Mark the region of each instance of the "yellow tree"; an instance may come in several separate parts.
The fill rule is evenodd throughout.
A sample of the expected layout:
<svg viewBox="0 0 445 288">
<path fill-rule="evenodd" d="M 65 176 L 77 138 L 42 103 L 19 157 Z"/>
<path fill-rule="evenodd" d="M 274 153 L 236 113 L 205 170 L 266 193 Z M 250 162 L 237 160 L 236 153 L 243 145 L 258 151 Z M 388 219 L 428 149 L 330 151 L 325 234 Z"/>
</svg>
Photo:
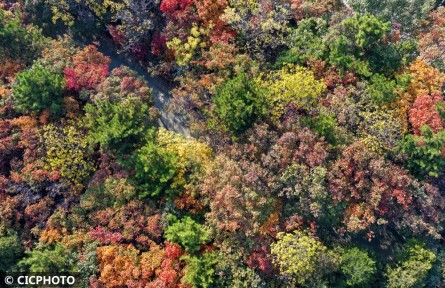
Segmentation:
<svg viewBox="0 0 445 288">
<path fill-rule="evenodd" d="M 316 80 L 314 75 L 311 71 L 299 66 L 287 65 L 280 70 L 275 71 L 267 75 L 262 75 L 256 79 L 257 83 L 266 89 L 267 88 L 266 97 L 270 106 L 272 119 L 276 121 L 280 119 L 285 113 L 288 107 L 293 107 L 300 109 L 309 109 L 317 104 L 317 98 L 323 93 L 326 87 L 322 80 Z"/>
<path fill-rule="evenodd" d="M 339 263 L 339 258 L 319 241 L 313 236 L 303 231 L 298 231 L 294 233 L 280 233 L 277 235 L 278 241 L 271 246 L 271 251 L 276 257 L 274 261 L 280 269 L 281 274 L 287 275 L 298 283 L 307 287 L 321 287 L 316 285 L 322 283 L 324 276 L 336 270 Z"/>
<path fill-rule="evenodd" d="M 41 136 L 41 141 L 45 154 L 46 169 L 59 171 L 61 176 L 75 183 L 80 183 L 88 177 L 94 170 L 94 163 L 92 159 L 92 151 L 79 127 L 72 126 L 58 127 L 52 124 L 49 124 L 43 128 L 43 133 Z"/>
</svg>

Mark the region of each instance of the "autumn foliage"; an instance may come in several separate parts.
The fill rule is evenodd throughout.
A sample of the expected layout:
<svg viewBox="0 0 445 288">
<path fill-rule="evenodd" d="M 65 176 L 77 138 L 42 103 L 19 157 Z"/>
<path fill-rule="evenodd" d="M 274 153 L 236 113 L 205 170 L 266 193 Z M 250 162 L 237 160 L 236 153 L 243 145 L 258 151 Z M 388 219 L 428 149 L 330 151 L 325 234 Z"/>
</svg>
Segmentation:
<svg viewBox="0 0 445 288">
<path fill-rule="evenodd" d="M 91 45 L 86 47 L 81 51 L 74 55 L 72 62 L 72 66 L 65 68 L 64 72 L 66 81 L 67 89 L 78 92 L 82 89 L 93 89 L 107 77 L 109 73 L 109 67 L 111 60 L 98 51 L 96 46 Z"/>
<path fill-rule="evenodd" d="M 75 272 L 82 287 L 106 288 L 283 287 L 385 287 L 392 288 L 445 287 L 444 213 L 445 209 L 445 52 L 445 9 L 439 0 L 257 0 L 110 0 L 98 1 L 46 0 L 0 2 L 0 272 Z"/>
</svg>

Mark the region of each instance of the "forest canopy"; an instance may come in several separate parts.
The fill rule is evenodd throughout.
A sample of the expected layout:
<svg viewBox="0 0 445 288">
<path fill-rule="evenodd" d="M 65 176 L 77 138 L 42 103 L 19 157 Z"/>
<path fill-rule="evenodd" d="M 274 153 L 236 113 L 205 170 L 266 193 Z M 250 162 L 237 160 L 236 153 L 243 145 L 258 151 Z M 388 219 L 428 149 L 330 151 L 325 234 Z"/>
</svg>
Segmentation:
<svg viewBox="0 0 445 288">
<path fill-rule="evenodd" d="M 425 0 L 107 0 L 0 1 L 0 272 L 75 272 L 81 287 L 143 287 L 148 288 L 237 287 L 371 287 L 394 288 L 445 287 L 445 12 L 444 1 Z"/>
</svg>

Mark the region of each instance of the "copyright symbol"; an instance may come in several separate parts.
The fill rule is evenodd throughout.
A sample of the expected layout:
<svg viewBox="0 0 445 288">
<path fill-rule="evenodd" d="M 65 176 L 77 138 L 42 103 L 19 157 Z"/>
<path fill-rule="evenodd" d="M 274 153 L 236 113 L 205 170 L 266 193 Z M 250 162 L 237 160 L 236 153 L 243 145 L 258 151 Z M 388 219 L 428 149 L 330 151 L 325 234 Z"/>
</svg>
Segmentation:
<svg viewBox="0 0 445 288">
<path fill-rule="evenodd" d="M 14 277 L 10 276 L 6 276 L 4 280 L 7 285 L 10 285 L 14 283 Z"/>
</svg>

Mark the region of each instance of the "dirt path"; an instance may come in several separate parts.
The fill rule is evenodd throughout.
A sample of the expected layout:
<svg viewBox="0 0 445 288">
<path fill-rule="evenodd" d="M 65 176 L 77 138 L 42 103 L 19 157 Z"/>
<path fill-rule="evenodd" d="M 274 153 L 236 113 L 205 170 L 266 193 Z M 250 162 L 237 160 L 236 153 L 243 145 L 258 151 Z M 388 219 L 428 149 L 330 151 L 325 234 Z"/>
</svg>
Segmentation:
<svg viewBox="0 0 445 288">
<path fill-rule="evenodd" d="M 171 87 L 161 79 L 156 77 L 152 77 L 148 72 L 148 71 L 130 59 L 117 53 L 113 47 L 106 45 L 99 46 L 99 48 L 102 53 L 110 57 L 111 61 L 110 69 L 112 69 L 123 65 L 131 68 L 147 81 L 149 87 L 153 90 L 155 105 L 161 112 L 161 116 L 159 122 L 160 126 L 177 133 L 181 134 L 186 137 L 190 137 L 191 135 L 186 119 L 181 115 L 172 111 L 168 111 L 169 102 L 172 97 L 170 93 Z"/>
</svg>

